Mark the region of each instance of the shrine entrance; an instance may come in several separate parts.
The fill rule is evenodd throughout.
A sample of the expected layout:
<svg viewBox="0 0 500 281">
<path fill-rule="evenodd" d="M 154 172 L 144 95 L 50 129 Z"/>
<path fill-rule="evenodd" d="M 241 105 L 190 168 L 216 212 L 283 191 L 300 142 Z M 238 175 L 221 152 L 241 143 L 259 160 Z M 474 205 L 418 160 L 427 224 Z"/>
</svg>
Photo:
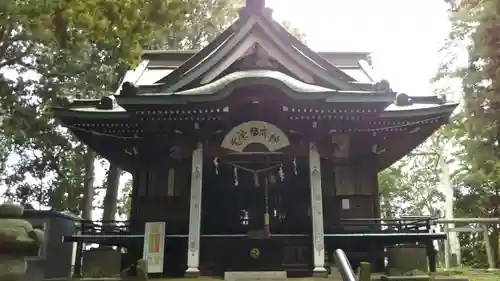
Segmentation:
<svg viewBox="0 0 500 281">
<path fill-rule="evenodd" d="M 222 145 L 233 149 L 223 158 L 205 159 L 203 181 L 200 263 L 200 269 L 204 275 L 219 275 L 229 271 L 284 271 L 289 263 L 303 264 L 306 270 L 310 271 L 311 253 L 307 254 L 311 245 L 311 231 L 309 173 L 307 157 L 298 157 L 275 151 L 289 144 L 288 139 L 281 131 L 270 130 L 267 122 L 247 122 L 251 125 L 246 130 L 240 126 L 229 133 L 236 132 L 231 139 L 226 138 Z M 262 139 L 274 140 L 274 143 L 265 143 Z M 297 247 L 305 249 L 297 255 Z M 261 138 L 262 142 L 254 141 L 255 137 Z"/>
</svg>

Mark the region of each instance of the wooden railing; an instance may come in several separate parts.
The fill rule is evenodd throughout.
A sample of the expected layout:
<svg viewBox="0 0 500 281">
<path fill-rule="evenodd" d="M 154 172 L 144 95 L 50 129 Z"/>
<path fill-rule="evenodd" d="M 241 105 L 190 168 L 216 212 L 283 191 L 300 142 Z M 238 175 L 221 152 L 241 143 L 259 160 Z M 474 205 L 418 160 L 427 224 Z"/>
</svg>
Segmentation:
<svg viewBox="0 0 500 281">
<path fill-rule="evenodd" d="M 129 229 L 130 223 L 129 221 L 93 221 L 84 220 L 77 222 L 76 227 L 77 231 L 83 235 L 106 235 L 121 234 L 125 235 L 130 233 Z"/>
<path fill-rule="evenodd" d="M 402 217 L 400 218 L 386 219 L 370 218 L 348 219 L 342 219 L 329 223 L 325 223 L 325 232 L 334 233 L 427 233 L 431 231 L 431 227 L 434 223 L 435 219 L 430 217 Z M 131 221 L 79 221 L 77 224 L 77 232 L 82 236 L 105 236 L 130 235 L 139 236 L 143 234 L 141 230 L 135 233 L 130 230 Z M 176 233 L 170 233 L 167 222 L 167 235 L 183 236 Z M 214 234 L 206 234 L 209 236 Z"/>
</svg>

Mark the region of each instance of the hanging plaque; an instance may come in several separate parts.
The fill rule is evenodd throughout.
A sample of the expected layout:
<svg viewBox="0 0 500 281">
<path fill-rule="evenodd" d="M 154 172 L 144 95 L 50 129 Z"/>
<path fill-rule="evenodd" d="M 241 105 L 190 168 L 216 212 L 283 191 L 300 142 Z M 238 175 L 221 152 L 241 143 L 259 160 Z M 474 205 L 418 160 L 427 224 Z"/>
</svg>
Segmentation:
<svg viewBox="0 0 500 281">
<path fill-rule="evenodd" d="M 222 143 L 221 147 L 237 152 L 243 152 L 247 146 L 253 143 L 257 143 L 263 145 L 271 152 L 279 150 L 290 145 L 287 135 L 280 129 L 274 125 L 263 121 L 250 121 L 241 124 L 233 128 L 225 137 Z"/>
</svg>

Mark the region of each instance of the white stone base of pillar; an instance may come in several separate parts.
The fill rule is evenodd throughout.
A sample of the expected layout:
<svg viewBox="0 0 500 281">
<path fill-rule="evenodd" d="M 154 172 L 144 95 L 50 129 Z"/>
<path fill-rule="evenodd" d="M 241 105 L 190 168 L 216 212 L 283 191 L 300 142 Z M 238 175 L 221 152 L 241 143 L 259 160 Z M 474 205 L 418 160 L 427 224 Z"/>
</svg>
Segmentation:
<svg viewBox="0 0 500 281">
<path fill-rule="evenodd" d="M 185 272 L 185 276 L 188 277 L 196 277 L 200 276 L 200 272 L 198 268 L 187 268 L 187 270 Z"/>
<path fill-rule="evenodd" d="M 326 269 L 323 267 L 315 267 L 313 270 L 313 277 L 323 277 L 327 278 L 328 277 L 328 273 Z"/>
</svg>

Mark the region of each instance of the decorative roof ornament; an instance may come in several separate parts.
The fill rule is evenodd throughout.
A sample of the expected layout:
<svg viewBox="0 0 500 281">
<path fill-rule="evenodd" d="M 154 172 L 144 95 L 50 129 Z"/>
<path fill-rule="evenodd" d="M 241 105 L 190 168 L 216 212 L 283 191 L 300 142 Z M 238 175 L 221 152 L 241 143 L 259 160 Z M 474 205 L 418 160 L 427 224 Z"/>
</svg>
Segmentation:
<svg viewBox="0 0 500 281">
<path fill-rule="evenodd" d="M 103 96 L 100 101 L 96 106 L 97 109 L 109 110 L 113 109 L 117 107 L 117 103 L 115 98 L 113 97 L 115 96 Z"/>
<path fill-rule="evenodd" d="M 437 98 L 438 100 L 438 104 L 446 104 L 447 100 L 447 98 L 446 94 L 440 94 L 440 96 L 439 94 Z"/>
<path fill-rule="evenodd" d="M 122 84 L 122 87 L 120 91 L 120 95 L 125 96 L 134 96 L 138 94 L 139 93 L 139 89 L 138 86 L 131 82 L 127 81 Z"/>
<path fill-rule="evenodd" d="M 258 44 L 254 44 L 247 52 L 244 56 L 241 65 L 241 69 L 269 69 L 274 70 L 279 68 L 279 63 L 278 65 L 274 59 Z"/>
<path fill-rule="evenodd" d="M 408 106 L 413 104 L 413 101 L 408 94 L 403 93 L 399 93 L 398 95 L 397 93 L 395 104 L 398 106 Z"/>
<path fill-rule="evenodd" d="M 246 8 L 249 12 L 253 12 L 255 14 L 261 13 L 264 11 L 265 7 L 265 0 L 246 0 L 245 6 Z"/>
<path fill-rule="evenodd" d="M 245 7 L 241 8 L 239 12 L 240 18 L 245 18 L 256 15 L 262 15 L 270 17 L 272 13 L 271 9 L 265 7 L 265 0 L 246 0 L 245 3 Z"/>
<path fill-rule="evenodd" d="M 386 92 L 391 92 L 392 90 L 390 86 L 390 85 L 389 81 L 385 80 L 381 80 L 375 84 L 375 87 L 377 91 Z"/>
</svg>

